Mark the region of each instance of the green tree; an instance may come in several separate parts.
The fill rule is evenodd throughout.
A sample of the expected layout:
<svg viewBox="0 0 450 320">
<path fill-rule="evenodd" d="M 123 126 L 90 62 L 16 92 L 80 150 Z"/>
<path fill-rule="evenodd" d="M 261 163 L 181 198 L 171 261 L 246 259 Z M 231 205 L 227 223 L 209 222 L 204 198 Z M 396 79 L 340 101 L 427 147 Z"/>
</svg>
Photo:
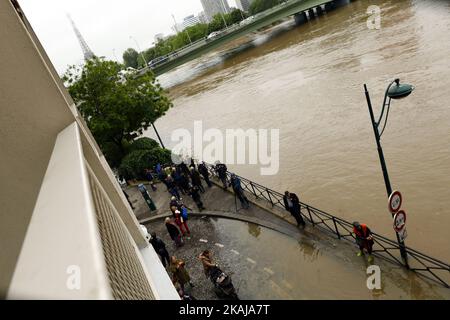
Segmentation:
<svg viewBox="0 0 450 320">
<path fill-rule="evenodd" d="M 125 67 L 129 67 L 136 68 L 138 67 L 138 56 L 139 54 L 135 49 L 129 48 L 123 53 L 123 58 Z"/>
<path fill-rule="evenodd" d="M 140 179 L 145 178 L 145 169 L 149 168 L 150 169 L 155 167 L 157 163 L 165 164 L 171 162 L 171 153 L 169 150 L 161 148 L 155 140 L 146 137 L 145 137 L 134 140 L 130 147 L 130 151 L 123 159 L 118 169 L 118 173 L 127 180 L 135 178 Z"/>
<path fill-rule="evenodd" d="M 107 61 L 102 58 L 89 59 L 83 67 L 70 67 L 63 78 L 73 99 L 108 161 L 113 168 L 117 168 L 134 140 L 142 134 L 155 120 L 163 115 L 172 105 L 162 88 L 156 80 L 152 72 L 137 77 L 133 74 L 121 74 L 121 65 L 112 61 Z"/>
<path fill-rule="evenodd" d="M 253 0 L 250 6 L 249 11 L 251 15 L 264 11 L 273 7 L 281 3 L 281 1 L 279 0 Z"/>
</svg>

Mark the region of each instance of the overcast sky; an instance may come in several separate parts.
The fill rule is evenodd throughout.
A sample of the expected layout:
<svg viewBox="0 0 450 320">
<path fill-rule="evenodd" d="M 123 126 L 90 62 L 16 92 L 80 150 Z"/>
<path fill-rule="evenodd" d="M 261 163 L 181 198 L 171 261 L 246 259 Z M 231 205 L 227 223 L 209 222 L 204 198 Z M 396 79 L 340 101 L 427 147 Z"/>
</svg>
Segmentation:
<svg viewBox="0 0 450 320">
<path fill-rule="evenodd" d="M 174 23 L 171 15 L 174 14 L 177 22 L 181 22 L 183 18 L 191 14 L 197 14 L 203 10 L 200 0 L 63 0 L 18 0 L 27 17 L 49 56 L 59 73 L 63 73 L 69 64 L 81 64 L 83 60 L 82 51 L 66 14 L 70 14 L 92 51 L 99 56 L 104 56 L 112 60 L 122 61 L 122 54 L 124 50 L 130 47 L 137 49 L 136 43 L 129 37 L 133 35 L 142 51 L 151 46 L 154 39 L 154 35 L 160 33 L 169 34 Z M 236 7 L 235 0 L 228 0 L 229 5 Z"/>
</svg>

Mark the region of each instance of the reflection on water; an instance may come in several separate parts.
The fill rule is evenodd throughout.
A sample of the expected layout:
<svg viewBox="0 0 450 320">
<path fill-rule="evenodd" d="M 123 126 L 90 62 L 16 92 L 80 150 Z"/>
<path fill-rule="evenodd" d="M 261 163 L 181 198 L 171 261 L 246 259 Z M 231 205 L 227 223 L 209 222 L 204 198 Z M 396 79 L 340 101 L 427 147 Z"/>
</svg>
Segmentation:
<svg viewBox="0 0 450 320">
<path fill-rule="evenodd" d="M 381 290 L 369 290 L 366 285 L 367 277 L 366 270 L 368 265 L 365 259 L 358 257 L 354 254 L 355 248 L 347 246 L 340 241 L 338 245 L 330 248 L 312 239 L 303 238 L 299 241 L 272 230 L 252 224 L 219 218 L 211 220 L 217 241 L 225 245 L 220 249 L 213 249 L 218 260 L 222 262 L 228 261 L 226 267 L 228 271 L 233 273 L 233 281 L 238 288 L 241 299 L 400 299 L 439 299 L 450 298 L 450 291 L 435 283 L 426 281 L 415 274 L 388 262 L 380 260 L 374 262 L 380 266 L 382 286 Z M 236 254 L 231 251 L 235 250 L 240 253 Z"/>
<path fill-rule="evenodd" d="M 261 227 L 259 225 L 251 223 L 248 223 L 248 230 L 249 234 L 250 234 L 256 238 L 260 235 L 261 231 Z"/>
<path fill-rule="evenodd" d="M 374 108 L 379 113 L 386 85 L 395 77 L 416 86 L 414 93 L 406 99 L 393 102 L 387 128 L 383 136 L 382 143 L 393 188 L 401 190 L 404 200 L 402 207 L 408 214 L 408 245 L 440 259 L 450 261 L 450 238 L 448 234 L 450 223 L 450 110 L 449 106 L 450 66 L 450 3 L 445 1 L 405 1 L 357 0 L 312 22 L 297 26 L 288 21 L 282 26 L 288 29 L 277 32 L 263 43 L 255 44 L 253 36 L 242 40 L 235 52 L 229 47 L 218 53 L 192 62 L 191 66 L 220 58 L 221 62 L 191 77 L 186 67 L 165 75 L 168 80 L 188 79 L 169 89 L 175 106 L 156 124 L 167 146 L 171 148 L 170 136 L 173 130 L 184 127 L 192 132 L 194 120 L 203 120 L 203 128 L 217 128 L 221 130 L 229 128 L 280 128 L 280 172 L 274 176 L 261 176 L 258 166 L 242 165 L 228 165 L 231 170 L 276 190 L 293 190 L 307 203 L 351 221 L 356 220 L 365 222 L 374 230 L 394 239 L 391 217 L 387 210 L 385 188 L 370 124 L 363 88 L 364 82 L 368 85 Z M 379 5 L 381 9 L 381 30 L 368 30 L 366 23 L 367 17 L 366 10 L 369 5 Z"/>
</svg>

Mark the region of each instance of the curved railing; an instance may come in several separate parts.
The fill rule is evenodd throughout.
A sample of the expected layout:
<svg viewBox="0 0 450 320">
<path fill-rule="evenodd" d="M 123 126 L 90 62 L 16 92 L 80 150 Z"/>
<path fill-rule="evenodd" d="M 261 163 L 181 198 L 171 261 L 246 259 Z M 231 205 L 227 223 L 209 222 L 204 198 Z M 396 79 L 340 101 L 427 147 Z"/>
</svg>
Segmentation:
<svg viewBox="0 0 450 320">
<path fill-rule="evenodd" d="M 397 242 L 379 234 L 373 233 L 374 246 L 373 247 L 373 253 L 378 257 L 400 265 L 425 277 L 440 283 L 445 287 L 450 288 L 450 265 L 444 262 L 427 255 L 409 247 L 405 247 L 409 258 L 407 264 L 401 257 L 400 252 L 400 248 Z M 321 229 L 334 235 L 339 239 L 354 241 L 353 227 L 352 223 L 302 202 L 300 202 L 302 216 L 313 226 Z M 241 181 L 241 186 L 247 194 L 252 195 L 255 199 L 262 200 L 268 204 L 273 209 L 278 209 L 285 210 L 283 199 L 283 194 L 240 176 L 237 175 Z M 206 164 L 209 171 L 213 176 L 218 177 L 212 164 Z M 227 171 L 227 179 L 230 180 L 231 172 Z"/>
</svg>

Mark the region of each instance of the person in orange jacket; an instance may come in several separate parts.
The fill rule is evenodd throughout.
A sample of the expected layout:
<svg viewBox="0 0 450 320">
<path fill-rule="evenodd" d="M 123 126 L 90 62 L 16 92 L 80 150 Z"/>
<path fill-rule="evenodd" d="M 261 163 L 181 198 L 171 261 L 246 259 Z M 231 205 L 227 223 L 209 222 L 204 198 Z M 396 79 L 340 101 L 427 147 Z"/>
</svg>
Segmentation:
<svg viewBox="0 0 450 320">
<path fill-rule="evenodd" d="M 371 230 L 368 228 L 366 224 L 361 224 L 357 221 L 353 222 L 353 233 L 355 234 L 356 242 L 359 247 L 360 250 L 357 255 L 360 256 L 364 255 L 364 249 L 366 249 L 369 255 L 368 260 L 369 262 L 373 261 L 372 250 L 373 245 L 374 243 Z"/>
</svg>

